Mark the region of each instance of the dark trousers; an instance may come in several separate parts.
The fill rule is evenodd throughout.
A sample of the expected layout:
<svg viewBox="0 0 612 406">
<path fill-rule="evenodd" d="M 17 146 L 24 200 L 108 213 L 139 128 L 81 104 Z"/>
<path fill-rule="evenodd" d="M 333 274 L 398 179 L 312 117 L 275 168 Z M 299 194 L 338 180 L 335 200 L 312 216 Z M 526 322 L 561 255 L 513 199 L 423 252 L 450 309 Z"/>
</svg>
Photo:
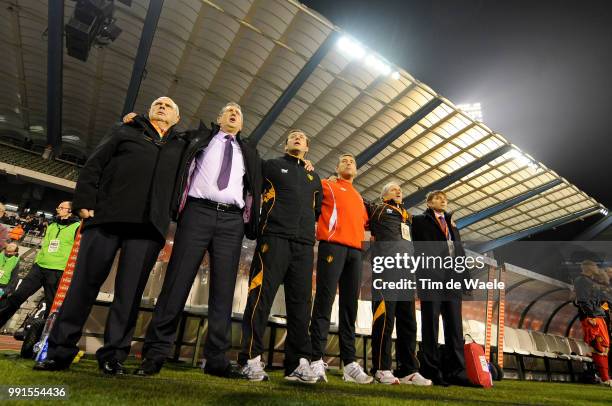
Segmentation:
<svg viewBox="0 0 612 406">
<path fill-rule="evenodd" d="M 462 322 L 462 302 L 459 298 L 452 301 L 421 301 L 421 318 L 422 340 L 420 347 L 420 373 L 427 378 L 435 380 L 452 378 L 460 375 L 465 372 L 464 345 Z M 438 343 L 439 321 L 439 315 L 442 315 L 445 342 L 444 349 L 444 354 L 440 354 Z"/>
<path fill-rule="evenodd" d="M 17 311 L 25 301 L 42 287 L 44 291 L 46 307 L 46 316 L 48 314 L 54 299 L 63 271 L 43 268 L 34 263 L 31 269 L 15 291 L 0 298 L 0 327 L 4 325 Z"/>
<path fill-rule="evenodd" d="M 114 290 L 114 298 L 109 310 L 104 333 L 104 346 L 97 351 L 97 357 L 100 362 L 113 359 L 124 361 L 129 354 L 141 299 L 149 274 L 165 241 L 150 225 L 116 224 L 113 225 L 102 225 L 86 229 L 83 233 L 72 281 L 49 336 L 48 358 L 63 363 L 70 363 L 78 351 L 77 344 L 82 334 L 82 330 L 94 304 L 101 286 L 109 275 L 117 251 L 121 249 Z"/>
<path fill-rule="evenodd" d="M 242 325 L 242 350 L 239 356 L 239 364 L 244 365 L 247 361 L 262 354 L 264 350 L 264 335 L 271 307 L 281 282 L 285 287 L 285 299 L 287 315 L 287 337 L 285 343 L 285 355 L 284 364 L 286 374 L 290 374 L 299 364 L 300 357 L 310 360 L 312 350 L 308 328 L 310 320 L 314 253 L 312 245 L 304 244 L 273 236 L 262 236 L 258 241 L 250 272 L 248 297 Z"/>
<path fill-rule="evenodd" d="M 396 376 L 403 377 L 418 371 L 418 363 L 416 356 L 417 325 L 414 301 L 382 301 L 373 301 L 373 312 L 374 316 L 372 330 L 372 360 L 373 366 L 371 370 L 372 374 L 379 370 L 391 370 L 392 362 L 391 353 L 392 337 L 395 321 L 397 322 L 397 337 L 395 345 L 397 362 Z"/>
<path fill-rule="evenodd" d="M 355 330 L 362 265 L 361 259 L 362 255 L 361 250 L 337 244 L 321 241 L 319 245 L 318 252 L 316 279 L 316 292 L 310 328 L 313 352 L 312 359 L 317 360 L 322 359 L 326 348 L 329 329 L 331 312 L 337 288 L 339 286 L 339 322 L 340 356 L 345 366 L 355 361 Z"/>
<path fill-rule="evenodd" d="M 203 205 L 196 200 L 189 199 L 179 220 L 172 253 L 166 272 L 164 281 L 151 322 L 147 330 L 142 357 L 162 364 L 171 351 L 182 312 L 201 263 L 207 250 L 210 256 L 210 278 L 208 310 L 208 333 L 204 348 L 207 370 L 222 372 L 230 363 L 224 354 L 231 348 L 231 311 L 244 231 L 244 222 L 241 214 L 217 211 Z"/>
</svg>

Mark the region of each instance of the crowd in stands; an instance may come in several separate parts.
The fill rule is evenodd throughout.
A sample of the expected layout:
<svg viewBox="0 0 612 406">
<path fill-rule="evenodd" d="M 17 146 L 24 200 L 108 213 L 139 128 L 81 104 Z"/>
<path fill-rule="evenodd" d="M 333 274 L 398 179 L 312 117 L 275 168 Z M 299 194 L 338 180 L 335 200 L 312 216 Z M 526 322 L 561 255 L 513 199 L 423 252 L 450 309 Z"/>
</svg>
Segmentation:
<svg viewBox="0 0 612 406">
<path fill-rule="evenodd" d="M 4 225 L 4 228 L 8 234 L 7 238 L 14 241 L 21 241 L 26 234 L 33 233 L 41 237 L 44 234 L 49 223 L 43 214 L 38 215 L 26 214 L 20 215 L 17 213 L 9 214 L 4 211 L 4 213 L 0 218 L 0 223 Z M 0 232 L 0 238 L 4 238 L 1 230 Z M 12 226 L 13 228 L 9 231 L 7 226 Z"/>
</svg>

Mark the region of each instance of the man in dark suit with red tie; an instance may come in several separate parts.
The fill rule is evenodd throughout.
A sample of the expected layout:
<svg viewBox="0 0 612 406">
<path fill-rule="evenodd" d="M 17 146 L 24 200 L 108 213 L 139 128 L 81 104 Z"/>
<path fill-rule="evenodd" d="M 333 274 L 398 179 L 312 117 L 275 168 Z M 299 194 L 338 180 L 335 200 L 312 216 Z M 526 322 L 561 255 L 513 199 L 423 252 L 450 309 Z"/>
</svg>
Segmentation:
<svg viewBox="0 0 612 406">
<path fill-rule="evenodd" d="M 421 281 L 427 279 L 445 284 L 449 279 L 462 280 L 465 276 L 456 272 L 452 269 L 442 269 L 422 268 L 417 271 L 417 285 L 421 307 L 422 341 L 420 347 L 420 373 L 425 377 L 432 380 L 435 385 L 447 386 L 451 384 L 466 386 L 471 386 L 465 371 L 464 346 L 462 324 L 462 290 L 430 289 L 422 287 Z M 443 263 L 445 258 L 465 255 L 458 230 L 451 219 L 452 214 L 446 212 L 448 202 L 445 192 L 437 190 L 427 194 L 427 209 L 423 214 L 412 217 L 412 236 L 415 247 L 415 256 L 423 255 L 436 258 L 441 257 Z M 443 322 L 445 343 L 444 355 L 439 353 L 438 342 L 439 318 L 441 314 Z"/>
</svg>

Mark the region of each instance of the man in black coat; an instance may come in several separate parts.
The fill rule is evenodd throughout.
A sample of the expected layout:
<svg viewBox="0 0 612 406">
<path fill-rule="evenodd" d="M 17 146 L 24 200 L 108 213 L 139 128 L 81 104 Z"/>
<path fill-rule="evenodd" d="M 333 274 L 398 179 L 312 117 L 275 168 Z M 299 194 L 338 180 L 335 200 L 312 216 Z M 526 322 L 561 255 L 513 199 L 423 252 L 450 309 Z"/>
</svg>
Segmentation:
<svg viewBox="0 0 612 406">
<path fill-rule="evenodd" d="M 227 376 L 232 372 L 226 353 L 231 348 L 231 311 L 243 237 L 256 239 L 261 195 L 261 160 L 254 146 L 242 140 L 240 136 L 243 120 L 241 108 L 237 103 L 228 103 L 219 113 L 216 123 L 209 129 L 200 124 L 200 129 L 194 131 L 182 165 L 179 180 L 180 200 L 178 206 L 178 222 L 171 256 L 155 311 L 147 331 L 142 353 L 143 362 L 140 368 L 134 372 L 138 375 L 151 375 L 159 372 L 172 347 L 179 321 L 191 288 L 206 251 L 210 254 L 210 285 L 208 309 L 208 332 L 204 348 L 205 365 L 204 372 L 214 375 Z"/>
<path fill-rule="evenodd" d="M 140 301 L 150 272 L 165 241 L 165 237 L 171 218 L 171 204 L 178 199 L 173 197 L 180 165 L 187 143 L 183 135 L 175 131 L 173 127 L 179 120 L 178 106 L 170 98 L 160 97 L 152 103 L 148 118 L 136 117 L 132 123 L 116 125 L 91 155 L 79 175 L 72 207 L 84 220 L 84 229 L 72 281 L 49 337 L 48 359 L 33 368 L 39 370 L 56 370 L 67 369 L 78 351 L 77 343 L 100 288 L 110 272 L 117 250 L 121 250 L 115 283 L 114 300 L 110 307 L 105 330 L 104 346 L 96 352 L 100 368 L 106 374 L 123 374 L 123 362 L 129 353 Z"/>
<path fill-rule="evenodd" d="M 417 285 L 421 306 L 422 341 L 420 347 L 420 371 L 423 376 L 433 381 L 435 385 L 447 386 L 451 384 L 470 386 L 465 370 L 464 347 L 462 324 L 462 290 L 451 291 L 444 289 L 435 289 L 422 288 L 421 281 L 425 279 L 444 283 L 450 279 L 461 280 L 466 276 L 451 270 L 427 268 L 417 270 Z M 423 214 L 412 217 L 412 237 L 414 241 L 415 257 L 422 254 L 429 257 L 443 258 L 464 256 L 465 252 L 462 246 L 459 232 L 452 220 L 452 215 L 446 212 L 448 202 L 444 191 L 431 191 L 427 196 L 427 209 Z M 443 320 L 445 343 L 445 355 L 441 356 L 438 346 L 439 315 Z"/>
</svg>

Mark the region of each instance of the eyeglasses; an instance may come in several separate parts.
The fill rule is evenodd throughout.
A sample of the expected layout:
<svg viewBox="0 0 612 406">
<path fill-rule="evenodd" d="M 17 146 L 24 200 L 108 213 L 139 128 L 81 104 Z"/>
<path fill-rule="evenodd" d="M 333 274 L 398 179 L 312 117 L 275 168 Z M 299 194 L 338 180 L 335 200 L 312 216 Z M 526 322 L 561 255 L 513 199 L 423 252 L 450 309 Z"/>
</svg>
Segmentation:
<svg viewBox="0 0 612 406">
<path fill-rule="evenodd" d="M 57 210 L 71 210 L 71 208 L 63 207 L 57 207 Z"/>
</svg>

